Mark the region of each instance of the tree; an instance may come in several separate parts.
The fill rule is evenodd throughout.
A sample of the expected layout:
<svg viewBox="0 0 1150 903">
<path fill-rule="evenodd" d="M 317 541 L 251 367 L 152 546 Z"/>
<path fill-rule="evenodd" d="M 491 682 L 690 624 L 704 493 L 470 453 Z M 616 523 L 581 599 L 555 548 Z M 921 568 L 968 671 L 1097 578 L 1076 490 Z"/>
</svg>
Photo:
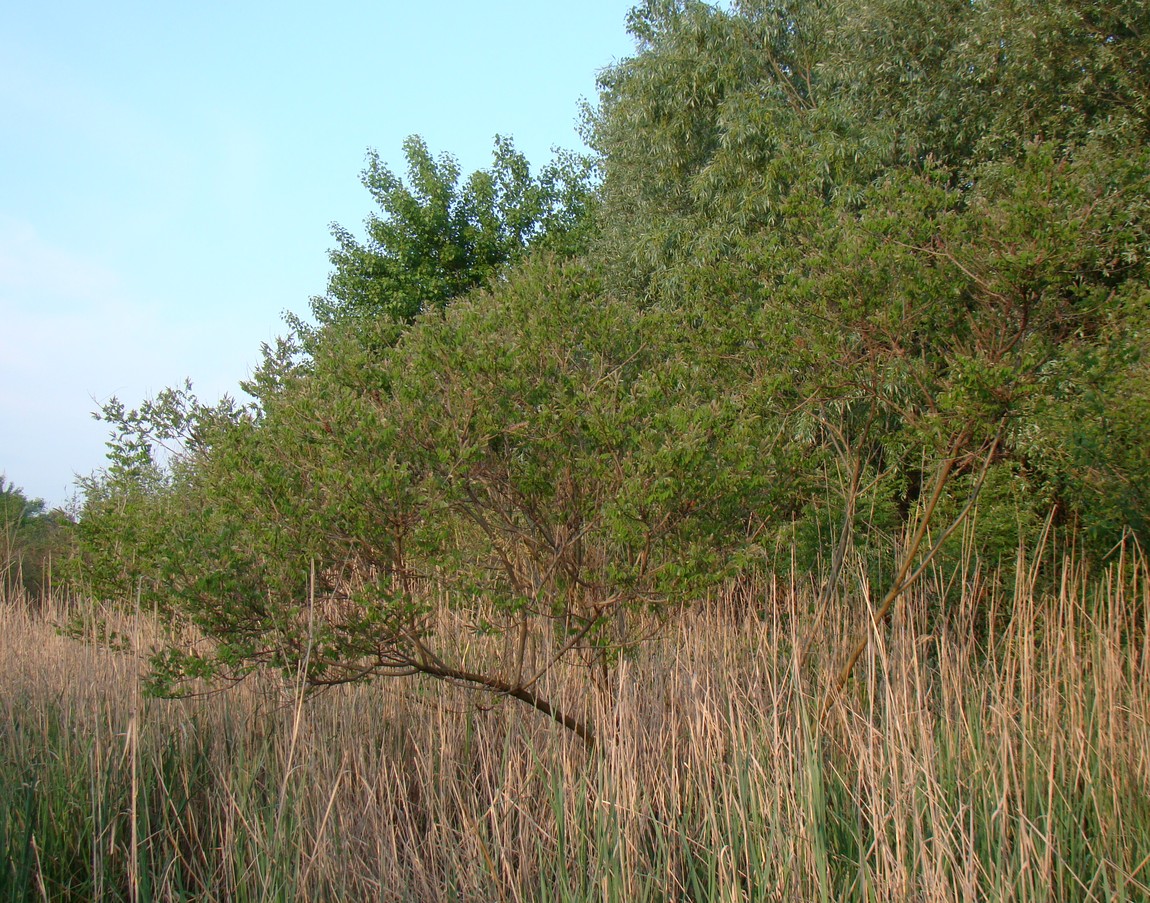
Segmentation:
<svg viewBox="0 0 1150 903">
<path fill-rule="evenodd" d="M 450 155 L 433 156 L 422 139 L 412 135 L 402 146 L 407 162 L 407 182 L 394 174 L 372 150 L 361 180 L 381 210 L 366 221 L 367 239 L 361 243 L 346 227 L 332 226 L 338 246 L 330 255 L 333 268 L 326 295 L 312 299 L 312 313 L 321 327 L 345 320 L 383 320 L 402 325 L 410 324 L 421 311 L 440 310 L 451 300 L 486 284 L 530 247 L 543 246 L 572 251 L 579 247 L 591 198 L 587 163 L 570 154 L 562 155 L 535 178 L 525 157 L 505 138 L 496 137 L 492 168 L 475 172 L 461 184 L 459 164 Z"/>
<path fill-rule="evenodd" d="M 732 307 L 749 321 L 739 332 L 747 350 L 769 360 L 759 371 L 764 416 L 791 414 L 782 434 L 840 478 L 798 484 L 796 503 L 761 517 L 788 530 L 786 512 L 800 508 L 843 523 L 835 562 L 848 544 L 871 546 L 882 617 L 978 502 L 977 545 L 987 555 L 1008 551 L 1051 504 L 1111 548 L 1126 529 L 1146 534 L 1140 503 L 1146 472 L 1145 396 L 1131 404 L 1124 392 L 1144 390 L 1148 305 L 1146 258 L 1148 13 L 1144 5 L 1053 0 L 1039 4 L 950 0 L 867 0 L 853 4 L 747 0 L 726 11 L 701 2 L 651 2 L 639 6 L 632 21 L 641 52 L 603 75 L 601 108 L 593 126 L 604 174 L 602 253 L 621 264 L 610 269 L 614 290 L 728 325 Z"/>
<path fill-rule="evenodd" d="M 498 144 L 495 167 L 460 186 L 457 165 L 410 140 L 408 185 L 373 159 L 364 178 L 381 208 L 364 244 L 340 231 L 329 295 L 313 304 L 319 325 L 275 346 L 247 387 L 253 403 L 207 407 L 180 391 L 133 412 L 112 404 L 112 467 L 92 482 L 80 531 L 111 595 L 144 594 L 163 616 L 195 624 L 209 641 L 199 650 L 171 650 L 159 664 L 160 681 L 278 666 L 318 684 L 419 673 L 522 700 L 590 740 L 595 727 L 545 692 L 555 662 L 580 656 L 608 683 L 612 659 L 632 641 L 635 609 L 669 612 L 754 559 L 779 567 L 783 541 L 809 535 L 809 566 L 824 559 L 823 601 L 835 592 L 851 549 L 865 562 L 880 621 L 927 566 L 949 555 L 958 527 L 981 556 L 1007 556 L 1055 510 L 1102 555 L 1125 534 L 1146 537 L 1148 338 L 1146 72 L 1150 37 L 1142 5 L 1045 0 L 1032 15 L 1011 2 L 944 0 L 746 0 L 725 11 L 695 0 L 648 0 L 632 15 L 639 51 L 603 75 L 601 103 L 591 124 L 603 179 L 593 199 L 581 179 L 532 179 L 522 158 Z M 844 682 L 866 641 L 845 655 Z M 1052 27 L 1016 34 L 1018 19 Z"/>
<path fill-rule="evenodd" d="M 69 552 L 69 530 L 74 522 L 62 508 L 49 510 L 43 499 L 29 498 L 24 491 L 0 474 L 0 590 L 5 598 L 13 599 L 22 593 L 26 599 L 39 600 L 52 588 L 54 565 L 59 565 Z"/>
<path fill-rule="evenodd" d="M 317 687 L 372 677 L 423 675 L 522 700 L 592 743 L 596 730 L 583 713 L 562 708 L 545 690 L 548 672 L 560 661 L 580 656 L 602 676 L 615 656 L 636 639 L 627 612 L 674 608 L 729 572 L 747 538 L 741 527 L 767 487 L 755 473 L 761 439 L 746 429 L 742 397 L 715 395 L 712 382 L 695 380 L 696 360 L 669 354 L 668 320 L 606 299 L 587 270 L 543 256 L 516 269 L 494 294 L 479 294 L 415 321 L 400 346 L 365 359 L 356 353 L 353 333 L 321 343 L 307 372 L 269 353 L 250 408 L 205 408 L 183 393 L 170 393 L 138 412 L 111 405 L 104 413 L 118 428 L 112 445 L 124 462 L 178 433 L 185 438 L 158 483 L 146 452 L 136 468 L 121 466 L 111 479 L 134 481 L 131 493 L 119 487 L 109 498 L 147 498 L 145 528 L 132 527 L 132 588 L 145 605 L 176 623 L 193 623 L 211 642 L 192 652 L 170 649 L 156 662 L 159 686 L 168 691 L 187 676 L 238 679 L 258 665 L 277 666 Z M 96 492 L 82 522 L 89 537 L 125 528 Z M 507 641 L 477 657 L 483 636 L 494 633 Z"/>
</svg>

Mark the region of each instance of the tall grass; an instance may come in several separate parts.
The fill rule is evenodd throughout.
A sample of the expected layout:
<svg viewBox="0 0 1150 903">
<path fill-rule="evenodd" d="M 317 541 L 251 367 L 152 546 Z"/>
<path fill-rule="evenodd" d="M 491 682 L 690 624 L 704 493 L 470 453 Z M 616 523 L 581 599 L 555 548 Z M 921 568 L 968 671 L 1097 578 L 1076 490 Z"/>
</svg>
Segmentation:
<svg viewBox="0 0 1150 903">
<path fill-rule="evenodd" d="M 304 699 L 267 678 L 222 694 L 182 702 L 141 698 L 135 646 L 150 643 L 148 623 L 123 625 L 127 649 L 63 637 L 54 629 L 64 612 L 31 613 L 15 599 L 0 608 L 0 900 L 722 900 L 993 901 L 1150 900 L 1150 588 L 1145 562 L 1124 560 L 1095 575 L 1070 557 L 1056 566 L 1019 562 L 1009 595 L 988 575 L 966 574 L 961 593 L 939 582 L 920 585 L 890 625 L 871 624 L 861 576 L 819 623 L 814 657 L 800 667 L 796 653 L 814 627 L 813 592 L 765 581 L 745 585 L 670 619 L 661 636 L 621 662 L 608 690 L 594 687 L 576 666 L 552 676 L 549 691 L 573 707 L 590 709 L 603 737 L 595 752 L 525 707 L 431 683 L 377 683 Z M 820 716 L 839 654 L 865 628 L 874 638 L 847 691 Z"/>
</svg>

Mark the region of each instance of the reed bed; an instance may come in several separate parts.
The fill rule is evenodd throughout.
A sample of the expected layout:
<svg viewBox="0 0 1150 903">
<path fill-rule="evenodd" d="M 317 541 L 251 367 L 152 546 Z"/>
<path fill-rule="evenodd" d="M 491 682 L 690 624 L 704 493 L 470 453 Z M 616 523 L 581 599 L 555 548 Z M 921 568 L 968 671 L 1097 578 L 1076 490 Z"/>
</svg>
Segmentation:
<svg viewBox="0 0 1150 903">
<path fill-rule="evenodd" d="M 754 579 L 669 618 L 657 637 L 620 661 L 607 683 L 593 683 L 576 664 L 550 675 L 548 692 L 592 716 L 601 736 L 595 752 L 527 707 L 431 682 L 383 682 L 304 697 L 269 675 L 220 694 L 179 701 L 147 699 L 140 692 L 141 653 L 155 638 L 147 618 L 120 624 L 121 645 L 65 637 L 55 628 L 68 614 L 50 604 L 35 612 L 17 598 L 0 605 L 0 900 L 738 901 L 989 901 L 1150 900 L 1150 587 L 1145 562 L 1124 559 L 1094 574 L 1070 557 L 1041 567 L 1019 559 L 1009 593 L 991 573 L 921 583 L 889 625 L 873 625 L 863 578 L 851 579 L 826 613 L 813 612 L 814 590 Z M 825 706 L 837 663 L 861 629 L 873 639 L 844 693 Z M 798 653 L 813 636 L 807 661 Z"/>
</svg>

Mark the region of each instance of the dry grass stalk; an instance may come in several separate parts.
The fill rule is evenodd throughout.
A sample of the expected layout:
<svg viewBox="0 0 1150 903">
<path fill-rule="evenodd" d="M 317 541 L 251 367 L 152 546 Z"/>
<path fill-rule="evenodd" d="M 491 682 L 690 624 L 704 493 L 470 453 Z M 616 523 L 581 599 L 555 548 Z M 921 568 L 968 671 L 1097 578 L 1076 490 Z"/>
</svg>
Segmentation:
<svg viewBox="0 0 1150 903">
<path fill-rule="evenodd" d="M 660 636 L 621 661 L 606 689 L 573 664 L 547 675 L 545 691 L 600 725 L 601 745 L 593 755 L 566 732 L 524 707 L 428 681 L 338 688 L 295 705 L 270 676 L 219 696 L 179 702 L 143 701 L 138 739 L 139 787 L 118 793 L 136 677 L 134 655 L 58 636 L 52 618 L 9 604 L 0 607 L 0 698 L 7 731 L 0 768 L 37 775 L 47 808 L 79 799 L 88 829 L 70 879 L 44 871 L 45 843 L 65 844 L 35 831 L 40 864 L 28 866 L 51 898 L 126 897 L 131 812 L 139 812 L 140 897 L 420 900 L 957 900 L 1150 899 L 1150 587 L 1144 562 L 1123 561 L 1096 576 L 1070 558 L 1044 584 L 1034 563 L 1020 560 L 1013 604 L 991 576 L 972 568 L 947 618 L 938 617 L 940 581 L 919 584 L 887 630 L 877 630 L 841 700 L 820 730 L 819 705 L 834 679 L 828 650 L 840 649 L 868 620 L 861 568 L 845 580 L 851 602 L 828 611 L 808 663 L 797 661 L 816 596 L 762 582 L 677 615 Z M 19 879 L 18 815 L 8 815 L 8 881 Z M 51 748 L 60 763 L 87 775 L 75 783 L 40 754 Z M 144 647 L 155 640 L 146 617 L 138 625 Z"/>
</svg>

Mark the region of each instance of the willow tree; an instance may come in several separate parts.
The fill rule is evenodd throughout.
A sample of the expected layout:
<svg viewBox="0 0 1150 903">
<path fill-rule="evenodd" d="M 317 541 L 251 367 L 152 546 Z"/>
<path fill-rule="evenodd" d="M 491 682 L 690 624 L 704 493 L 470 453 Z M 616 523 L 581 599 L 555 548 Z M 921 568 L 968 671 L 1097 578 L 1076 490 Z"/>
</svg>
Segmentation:
<svg viewBox="0 0 1150 903">
<path fill-rule="evenodd" d="M 198 625 L 206 645 L 161 660 L 161 678 L 241 674 L 268 663 L 320 684 L 417 673 L 520 699 L 589 739 L 594 726 L 547 694 L 547 677 L 556 662 L 579 657 L 598 669 L 631 640 L 634 609 L 670 613 L 797 530 L 835 538 L 824 585 L 832 593 L 851 545 L 867 554 L 884 614 L 979 503 L 973 542 L 984 555 L 1011 549 L 1053 505 L 1104 549 L 1129 529 L 1146 536 L 1148 349 L 1146 69 L 1149 14 L 1143 4 L 937 0 L 749 0 L 724 11 L 702 2 L 649 0 L 631 15 L 637 53 L 606 72 L 591 127 L 603 180 L 593 199 L 577 180 L 556 195 L 505 148 L 492 170 L 461 185 L 457 166 L 409 142 L 407 183 L 374 161 L 365 179 L 381 209 L 362 242 L 340 231 L 329 295 L 315 304 L 319 325 L 269 351 L 248 388 L 254 403 L 206 408 L 177 393 L 138 413 L 112 407 L 114 459 L 80 525 L 112 592 L 149 593 L 157 611 Z M 155 440 L 180 435 L 174 459 L 154 456 Z"/>
<path fill-rule="evenodd" d="M 305 368 L 271 352 L 250 388 L 254 404 L 207 408 L 182 393 L 170 393 L 136 412 L 113 406 L 105 414 L 117 426 L 113 446 L 139 465 L 141 509 L 112 508 L 105 500 L 126 499 L 124 467 L 107 475 L 83 521 L 87 537 L 107 539 L 135 520 L 131 559 L 117 558 L 104 592 L 134 598 L 175 625 L 194 625 L 203 642 L 164 649 L 155 662 L 155 688 L 174 693 L 186 678 L 237 680 L 259 667 L 274 666 L 315 687 L 379 677 L 424 676 L 522 701 L 593 743 L 589 700 L 559 700 L 549 682 L 557 663 L 580 660 L 597 682 L 611 681 L 612 664 L 652 623 L 633 614 L 671 615 L 736 569 L 748 541 L 744 525 L 772 488 L 757 470 L 763 438 L 750 424 L 743 397 L 715 393 L 713 381 L 697 379 L 697 359 L 674 351 L 677 323 L 656 311 L 642 312 L 603 294 L 588 268 L 543 255 L 518 267 L 491 293 L 479 293 L 416 320 L 397 346 L 366 351 L 355 332 L 327 332 Z M 158 442 L 173 438 L 181 445 L 156 476 Z"/>
<path fill-rule="evenodd" d="M 746 0 L 724 10 L 705 3 L 650 1 L 631 14 L 640 52 L 606 72 L 592 127 L 604 172 L 602 253 L 614 288 L 644 304 L 680 311 L 753 365 L 760 413 L 812 464 L 790 504 L 761 518 L 789 531 L 795 510 L 806 510 L 839 538 L 827 587 L 832 587 L 847 545 L 866 540 L 879 575 L 882 614 L 978 504 L 977 544 L 985 555 L 1007 554 L 1052 506 L 1105 550 L 1132 528 L 1146 541 L 1147 259 L 1149 12 L 1144 4 L 1053 0 L 1035 4 L 949 0 Z"/>
</svg>

